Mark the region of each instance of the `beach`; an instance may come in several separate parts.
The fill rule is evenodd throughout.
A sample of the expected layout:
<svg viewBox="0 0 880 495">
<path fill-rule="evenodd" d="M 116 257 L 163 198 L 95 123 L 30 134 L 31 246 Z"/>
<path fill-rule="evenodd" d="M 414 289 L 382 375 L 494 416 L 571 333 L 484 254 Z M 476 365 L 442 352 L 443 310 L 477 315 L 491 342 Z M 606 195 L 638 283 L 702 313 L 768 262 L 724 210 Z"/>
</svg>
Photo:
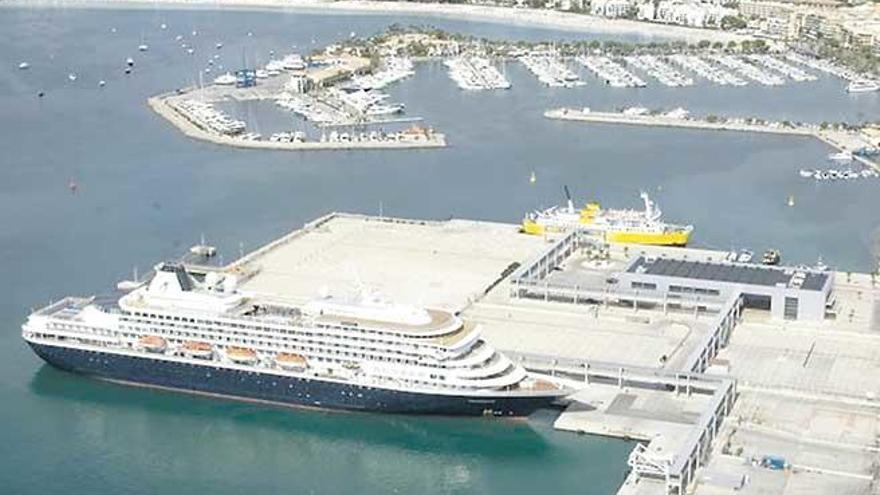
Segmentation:
<svg viewBox="0 0 880 495">
<path fill-rule="evenodd" d="M 383 15 L 416 15 L 495 23 L 607 35 L 636 35 L 650 38 L 677 39 L 693 43 L 703 40 L 718 42 L 741 41 L 751 37 L 725 31 L 643 22 L 624 19 L 608 19 L 589 15 L 551 10 L 524 9 L 479 5 L 351 0 L 328 1 L 324 0 L 156 0 L 149 2 L 142 0 L 86 0 L 54 1 L 39 0 L 35 2 L 24 2 L 16 1 L 0 3 L 0 6 L 31 6 L 105 7 L 109 8 L 166 6 L 176 8 L 234 8 L 251 10 L 276 9 L 294 10 L 312 13 L 353 13 Z"/>
</svg>

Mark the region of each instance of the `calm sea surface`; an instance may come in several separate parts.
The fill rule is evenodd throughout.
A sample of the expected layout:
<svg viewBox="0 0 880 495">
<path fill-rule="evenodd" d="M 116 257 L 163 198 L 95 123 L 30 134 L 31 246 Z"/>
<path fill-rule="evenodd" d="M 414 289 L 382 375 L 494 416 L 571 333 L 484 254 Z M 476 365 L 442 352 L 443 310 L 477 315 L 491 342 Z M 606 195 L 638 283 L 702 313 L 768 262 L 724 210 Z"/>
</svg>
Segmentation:
<svg viewBox="0 0 880 495">
<path fill-rule="evenodd" d="M 482 94 L 458 92 L 439 63 L 422 64 L 415 77 L 389 89 L 394 99 L 448 135 L 450 148 L 430 151 L 291 153 L 228 149 L 187 139 L 150 111 L 144 102 L 149 95 L 191 83 L 210 57 L 221 53 L 220 63 L 237 66 L 243 58 L 265 62 L 270 51 L 304 50 L 348 36 L 378 32 L 390 23 L 424 23 L 492 38 L 573 39 L 577 34 L 413 17 L 317 15 L 263 12 L 3 8 L 0 12 L 0 389 L 0 485 L 2 493 L 241 493 L 247 491 L 332 494 L 411 493 L 612 493 L 623 478 L 629 443 L 553 432 L 549 413 L 521 422 L 304 412 L 237 404 L 106 384 L 61 373 L 42 365 L 19 339 L 20 325 L 31 307 L 64 295 L 104 292 L 136 265 L 145 268 L 164 257 L 177 257 L 203 233 L 231 257 L 268 241 L 321 214 L 334 210 L 398 215 L 425 218 L 460 217 L 515 222 L 529 209 L 557 202 L 566 183 L 580 196 L 615 206 L 636 205 L 640 188 L 653 192 L 669 219 L 695 224 L 697 244 L 723 248 L 780 248 L 788 261 L 812 263 L 821 255 L 829 265 L 868 271 L 878 227 L 880 182 L 817 184 L 797 177 L 798 168 L 822 165 L 830 149 L 810 139 L 575 124 L 544 120 L 542 110 L 562 104 L 600 109 L 628 105 L 689 108 L 696 113 L 750 115 L 811 121 L 876 118 L 880 113 L 880 95 L 848 96 L 837 79 L 777 88 L 721 88 L 704 84 L 690 89 L 613 90 L 582 73 L 591 84 L 575 90 L 546 89 L 518 64 L 505 67 L 515 89 Z M 269 105 L 229 105 L 261 133 L 295 125 Z M 179 34 L 197 51 L 189 56 L 174 38 Z M 123 75 L 124 60 L 136 58 L 135 74 Z M 72 179 L 80 186 L 76 195 L 67 190 Z M 30 71 L 16 69 L 21 60 L 31 63 Z M 795 196 L 796 207 L 784 206 L 788 195 Z M 151 45 L 147 53 L 136 51 L 142 41 Z"/>
</svg>

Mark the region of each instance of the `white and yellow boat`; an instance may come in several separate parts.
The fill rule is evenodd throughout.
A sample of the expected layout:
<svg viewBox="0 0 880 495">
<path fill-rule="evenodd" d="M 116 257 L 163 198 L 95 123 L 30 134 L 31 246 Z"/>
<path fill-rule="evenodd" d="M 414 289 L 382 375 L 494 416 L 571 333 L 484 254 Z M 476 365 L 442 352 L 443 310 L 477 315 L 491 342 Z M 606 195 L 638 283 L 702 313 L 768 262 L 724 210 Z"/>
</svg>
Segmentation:
<svg viewBox="0 0 880 495">
<path fill-rule="evenodd" d="M 669 224 L 660 221 L 661 211 L 645 192 L 640 193 L 645 207 L 643 211 L 631 209 L 604 209 L 596 202 L 587 203 L 584 208 L 576 210 L 566 187 L 567 206 L 555 206 L 543 211 L 536 211 L 527 215 L 523 221 L 522 231 L 528 234 L 541 235 L 546 233 L 563 232 L 576 228 L 603 235 L 606 242 L 672 246 L 685 246 L 688 242 L 693 229 L 691 225 L 686 226 Z"/>
</svg>

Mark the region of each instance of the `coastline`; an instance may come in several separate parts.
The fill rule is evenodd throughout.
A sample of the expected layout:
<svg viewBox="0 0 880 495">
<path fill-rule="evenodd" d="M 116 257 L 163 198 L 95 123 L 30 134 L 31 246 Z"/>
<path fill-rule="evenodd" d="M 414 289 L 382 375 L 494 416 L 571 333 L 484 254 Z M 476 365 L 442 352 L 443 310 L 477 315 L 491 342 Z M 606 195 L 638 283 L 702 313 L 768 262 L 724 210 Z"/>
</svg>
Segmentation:
<svg viewBox="0 0 880 495">
<path fill-rule="evenodd" d="M 725 42 L 748 40 L 749 36 L 716 30 L 642 22 L 622 19 L 608 19 L 588 15 L 546 10 L 520 9 L 492 6 L 364 0 L 155 0 L 38 0 L 31 2 L 15 0 L 0 3 L 0 7 L 138 8 L 189 8 L 259 10 L 282 10 L 316 14 L 408 15 L 412 15 L 504 24 L 516 26 L 540 28 L 582 33 L 630 35 L 682 40 L 692 42 L 704 40 Z"/>
</svg>

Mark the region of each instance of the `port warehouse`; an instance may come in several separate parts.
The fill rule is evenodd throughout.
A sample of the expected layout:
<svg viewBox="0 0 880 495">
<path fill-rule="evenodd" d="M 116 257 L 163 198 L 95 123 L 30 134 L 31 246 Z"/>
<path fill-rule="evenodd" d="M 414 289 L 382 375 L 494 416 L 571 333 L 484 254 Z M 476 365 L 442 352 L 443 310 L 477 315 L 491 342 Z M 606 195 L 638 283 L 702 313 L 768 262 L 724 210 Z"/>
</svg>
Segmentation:
<svg viewBox="0 0 880 495">
<path fill-rule="evenodd" d="M 831 300 L 832 278 L 826 273 L 805 269 L 785 268 L 757 265 L 734 264 L 722 262 L 685 260 L 640 256 L 632 261 L 625 271 L 620 274 L 619 282 L 634 289 L 655 290 L 665 294 L 667 299 L 674 300 L 685 294 L 704 295 L 715 295 L 740 294 L 745 307 L 770 310 L 773 317 L 794 320 L 800 319 L 822 321 L 826 315 L 826 307 Z"/>
<path fill-rule="evenodd" d="M 679 420 L 668 422 L 680 429 L 659 436 L 649 428 L 658 421 L 648 421 L 641 431 L 629 428 L 633 419 L 618 415 L 617 420 L 626 420 L 627 428 L 613 429 L 614 415 L 585 424 L 570 407 L 555 422 L 557 429 L 622 437 L 642 441 L 629 457 L 630 476 L 658 487 L 657 493 L 686 493 L 713 459 L 726 418 L 739 401 L 742 388 L 727 372 L 718 373 L 719 353 L 725 352 L 736 328 L 749 324 L 745 313 L 765 315 L 767 320 L 812 325 L 810 306 L 825 308 L 825 297 L 833 301 L 834 274 L 809 270 L 802 278 L 797 270 L 721 261 L 726 253 L 698 249 L 611 246 L 612 261 L 583 267 L 591 252 L 602 248 L 602 241 L 581 231 L 550 237 L 519 234 L 517 225 L 465 220 L 431 221 L 334 213 L 318 219 L 220 269 L 241 272 L 245 288 L 255 292 L 284 295 L 286 299 L 303 303 L 325 287 L 334 293 L 358 280 L 400 302 L 449 309 L 481 325 L 485 339 L 529 369 L 565 377 L 590 389 L 610 389 L 623 396 L 638 396 L 692 404 L 685 429 Z M 700 278 L 670 275 L 657 264 L 654 272 L 646 266 L 659 260 L 690 261 L 701 265 L 689 266 L 734 267 L 732 274 L 743 274 L 741 267 L 759 269 L 747 285 L 727 274 Z M 788 320 L 771 312 L 773 298 L 798 297 L 797 320 Z M 769 296 L 772 302 L 750 307 L 744 293 Z M 669 292 L 669 286 L 692 287 L 693 291 Z M 764 327 L 770 336 L 774 327 Z"/>
<path fill-rule="evenodd" d="M 519 268 L 512 276 L 512 294 L 516 297 L 527 297 L 585 303 L 614 301 L 620 303 L 625 302 L 635 306 L 660 305 L 665 308 L 694 308 L 699 311 L 720 310 L 734 297 L 746 308 L 769 310 L 774 318 L 821 321 L 829 314 L 833 304 L 833 278 L 829 273 L 806 268 L 779 267 L 720 260 L 718 253 L 706 253 L 694 250 L 660 250 L 659 254 L 642 253 L 631 258 L 624 269 L 605 279 L 599 288 L 585 280 L 583 284 L 555 283 L 549 277 L 560 264 L 577 250 L 595 246 L 597 239 L 583 232 L 572 232 L 558 240 L 535 260 Z"/>
</svg>

